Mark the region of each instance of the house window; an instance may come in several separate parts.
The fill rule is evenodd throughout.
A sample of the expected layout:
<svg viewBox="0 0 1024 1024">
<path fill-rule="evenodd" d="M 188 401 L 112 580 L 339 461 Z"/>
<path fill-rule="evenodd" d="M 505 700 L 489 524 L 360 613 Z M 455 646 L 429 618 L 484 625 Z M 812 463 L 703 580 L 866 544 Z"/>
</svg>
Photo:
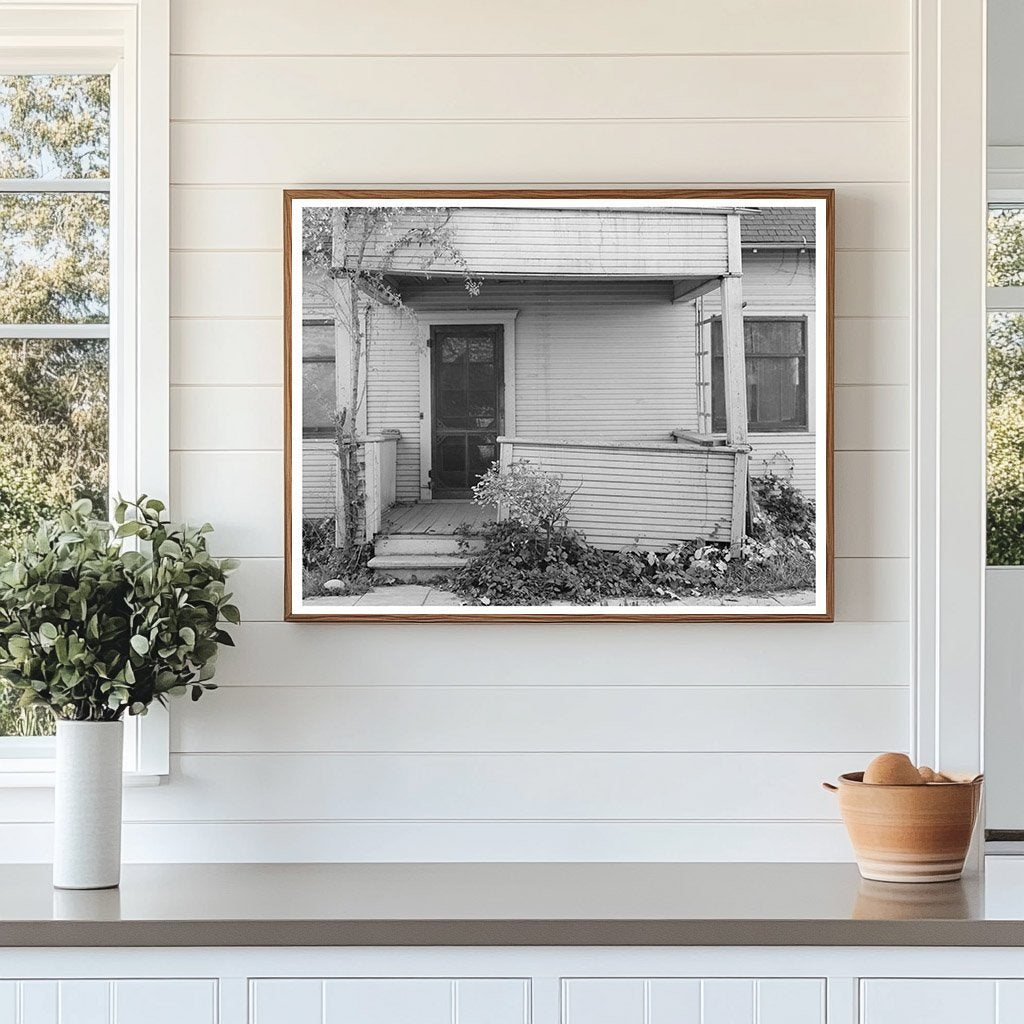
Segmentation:
<svg viewBox="0 0 1024 1024">
<path fill-rule="evenodd" d="M 0 198 L 0 456 L 0 544 L 22 533 L 33 521 L 81 495 L 90 498 L 99 515 L 107 514 L 111 494 L 169 496 L 169 356 L 167 168 L 169 28 L 166 4 L 75 4 L 75 17 L 57 0 L 23 0 L 0 9 Z M 50 717 L 25 715 L 0 683 L 0 785 L 49 784 L 54 764 Z M 139 774 L 165 774 L 168 769 L 169 732 L 165 713 L 156 708 L 150 715 L 126 721 L 124 770 Z"/>
<path fill-rule="evenodd" d="M 988 220 L 987 443 L 987 563 L 996 566 L 1024 566 L 1024 396 L 1024 205 L 999 205 L 990 208 Z"/>
<path fill-rule="evenodd" d="M 108 437 L 110 305 L 110 75 L 0 75 L 0 221 L 4 226 L 0 247 L 0 452 L 0 543 L 11 543 L 42 517 L 49 517 L 77 498 L 89 497 L 100 516 L 107 514 L 109 451 Z M 9 688 L 0 689 L 0 735 L 49 735 L 54 728 L 49 713 L 19 711 Z"/>
<path fill-rule="evenodd" d="M 748 429 L 752 432 L 773 432 L 806 431 L 808 426 L 807 347 L 807 325 L 805 318 L 744 318 L 748 417 Z M 726 431 L 723 340 L 721 318 L 715 318 L 711 323 L 712 432 Z"/>
<path fill-rule="evenodd" d="M 335 324 L 333 320 L 304 320 L 303 324 L 302 341 L 302 413 L 303 435 L 309 437 L 333 437 L 336 432 Z"/>
</svg>

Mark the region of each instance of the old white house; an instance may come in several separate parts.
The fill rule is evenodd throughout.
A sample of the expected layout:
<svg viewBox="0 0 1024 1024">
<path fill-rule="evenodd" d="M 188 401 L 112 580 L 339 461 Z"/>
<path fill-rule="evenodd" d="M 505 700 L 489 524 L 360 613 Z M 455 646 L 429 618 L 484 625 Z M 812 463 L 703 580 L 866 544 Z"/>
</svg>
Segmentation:
<svg viewBox="0 0 1024 1024">
<path fill-rule="evenodd" d="M 658 548 L 701 537 L 737 543 L 746 526 L 749 476 L 775 472 L 813 498 L 815 491 L 815 210 L 811 207 L 627 209 L 511 209 L 453 208 L 448 227 L 465 267 L 445 255 L 426 263 L 421 252 L 398 253 L 389 263 L 386 284 L 401 296 L 405 312 L 367 300 L 362 315 L 366 350 L 354 353 L 350 325 L 319 287 L 305 288 L 303 312 L 303 517 L 334 518 L 340 497 L 334 426 L 339 410 L 353 416 L 364 447 L 365 540 L 376 541 L 379 567 L 422 570 L 454 554 L 449 536 L 462 524 L 477 524 L 486 513 L 470 504 L 471 488 L 490 464 L 527 460 L 558 474 L 575 492 L 569 520 L 596 546 Z M 478 295 L 466 290 L 465 269 L 479 282 Z M 333 269 L 344 272 L 342 253 Z"/>
</svg>

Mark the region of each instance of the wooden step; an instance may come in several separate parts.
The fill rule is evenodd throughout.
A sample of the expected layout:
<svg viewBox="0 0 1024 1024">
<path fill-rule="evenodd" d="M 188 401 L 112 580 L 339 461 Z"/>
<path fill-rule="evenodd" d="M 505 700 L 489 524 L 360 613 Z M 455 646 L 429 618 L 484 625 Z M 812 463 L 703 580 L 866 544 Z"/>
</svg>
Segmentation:
<svg viewBox="0 0 1024 1024">
<path fill-rule="evenodd" d="M 376 555 L 367 562 L 370 569 L 398 580 L 408 581 L 413 579 L 423 581 L 447 574 L 464 566 L 467 561 L 466 557 L 449 554 L 428 554 L 402 554 Z"/>
<path fill-rule="evenodd" d="M 447 534 L 424 534 L 395 533 L 377 536 L 373 545 L 376 556 L 406 555 L 462 555 L 472 551 L 482 550 L 484 546 L 483 538 L 476 536 L 458 536 Z"/>
</svg>

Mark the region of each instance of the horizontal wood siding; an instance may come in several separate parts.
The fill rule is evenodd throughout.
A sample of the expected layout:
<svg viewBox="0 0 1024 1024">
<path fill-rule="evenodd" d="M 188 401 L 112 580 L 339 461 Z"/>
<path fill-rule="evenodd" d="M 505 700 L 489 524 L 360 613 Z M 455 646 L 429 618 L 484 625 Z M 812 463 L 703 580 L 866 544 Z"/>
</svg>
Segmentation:
<svg viewBox="0 0 1024 1024">
<path fill-rule="evenodd" d="M 516 309 L 516 433 L 521 436 L 603 440 L 670 441 L 670 431 L 682 423 L 696 424 L 695 316 L 693 306 L 671 303 L 671 285 L 659 282 L 588 282 L 574 281 L 519 283 L 488 281 L 474 299 L 461 286 L 439 284 L 406 289 L 407 300 L 416 310 L 459 309 Z"/>
<path fill-rule="evenodd" d="M 718 275 L 727 271 L 726 217 L 720 213 L 653 212 L 602 210 L 500 210 L 479 208 L 453 210 L 445 226 L 471 274 L 535 277 L 562 273 L 594 278 L 628 275 L 669 278 Z M 462 266 L 446 255 L 428 262 L 422 249 L 413 247 L 399 250 L 392 265 L 392 273 L 462 273 Z M 421 215 L 397 215 L 394 230 L 387 242 L 422 221 Z M 372 263 L 375 254 L 371 251 L 365 258 Z"/>
<path fill-rule="evenodd" d="M 813 250 L 804 252 L 792 251 L 766 250 L 762 248 L 756 253 L 748 249 L 742 252 L 742 284 L 745 316 L 752 317 L 780 310 L 797 311 L 807 314 L 813 313 L 815 301 L 815 258 Z M 716 289 L 704 298 L 704 313 L 717 313 L 721 307 Z"/>
<path fill-rule="evenodd" d="M 912 743 L 912 469 L 908 430 L 875 432 L 907 407 L 915 354 L 910 320 L 912 4 L 907 0 L 809 0 L 589 5 L 533 0 L 484 8 L 467 0 L 353 5 L 331 0 L 174 0 L 171 149 L 171 364 L 174 383 L 196 390 L 172 410 L 172 514 L 215 524 L 213 550 L 245 559 L 232 585 L 245 620 L 218 664 L 219 692 L 172 711 L 172 764 L 168 784 L 126 791 L 125 855 L 128 861 L 407 860 L 851 860 L 835 801 L 816 784 Z M 272 415 L 251 389 L 282 386 L 281 188 L 337 184 L 406 186 L 506 183 L 615 187 L 622 182 L 796 185 L 837 188 L 836 370 L 842 393 L 836 407 L 836 624 L 320 625 L 282 622 L 283 466 L 281 443 L 262 430 L 246 430 L 248 452 L 228 422 Z M 5 790 L 0 806 L 0 860 L 50 860 L 52 789 Z M 407 374 L 405 396 L 370 396 L 371 430 L 399 428 L 399 476 L 418 480 L 416 358 L 403 330 L 392 340 Z M 487 281 L 480 308 L 518 307 L 525 379 L 542 330 L 563 334 L 550 292 L 514 301 Z M 685 364 L 665 362 L 659 364 L 681 384 L 662 400 L 676 413 L 667 428 L 696 427 Z M 626 300 L 608 288 L 587 322 L 597 340 Z M 640 420 L 625 392 L 601 405 L 619 433 Z M 522 413 L 533 428 L 553 421 L 554 407 L 524 395 Z M 757 265 L 747 251 L 746 299 L 758 298 Z M 475 303 L 457 284 L 448 291 L 448 309 Z M 682 322 L 678 360 L 691 357 Z"/>
<path fill-rule="evenodd" d="M 753 433 L 748 439 L 752 449 L 750 461 L 750 472 L 752 476 L 760 476 L 770 472 L 791 483 L 809 497 L 813 498 L 815 491 L 815 435 L 811 433 L 795 433 L 761 434 Z"/>
<path fill-rule="evenodd" d="M 336 504 L 337 466 L 337 450 L 334 440 L 329 438 L 304 438 L 302 446 L 302 512 L 304 518 L 323 518 L 335 516 Z"/>
<path fill-rule="evenodd" d="M 682 541 L 700 539 L 728 540 L 733 496 L 734 456 L 731 452 L 709 449 L 588 446 L 566 444 L 548 445 L 526 441 L 510 441 L 512 461 L 527 461 L 562 477 L 564 488 L 575 492 L 568 514 L 569 525 L 583 533 L 591 544 L 602 548 L 663 550 Z"/>
<path fill-rule="evenodd" d="M 396 495 L 399 502 L 414 501 L 419 498 L 419 439 L 420 421 L 419 370 L 420 354 L 414 322 L 406 315 L 391 309 L 375 308 L 370 323 L 367 365 L 367 430 L 371 435 L 391 430 L 401 431 L 396 450 Z"/>
</svg>

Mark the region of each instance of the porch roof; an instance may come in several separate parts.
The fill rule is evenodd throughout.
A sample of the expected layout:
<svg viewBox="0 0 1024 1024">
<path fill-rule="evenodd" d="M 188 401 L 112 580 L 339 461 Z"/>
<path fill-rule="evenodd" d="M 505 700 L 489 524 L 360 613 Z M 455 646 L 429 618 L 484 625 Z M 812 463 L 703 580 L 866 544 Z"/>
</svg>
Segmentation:
<svg viewBox="0 0 1024 1024">
<path fill-rule="evenodd" d="M 444 211 L 454 252 L 437 252 L 423 245 L 409 244 L 392 253 L 394 239 L 415 227 L 422 215 L 410 210 L 394 218 L 390 239 L 379 241 L 379 254 L 364 255 L 364 266 L 375 259 L 388 262 L 387 273 L 394 278 L 460 276 L 467 270 L 480 278 L 658 279 L 698 284 L 730 273 L 729 220 L 740 212 L 736 208 L 694 209 L 515 209 L 468 207 Z M 344 265 L 346 238 L 336 230 L 334 260 L 336 268 Z"/>
</svg>

